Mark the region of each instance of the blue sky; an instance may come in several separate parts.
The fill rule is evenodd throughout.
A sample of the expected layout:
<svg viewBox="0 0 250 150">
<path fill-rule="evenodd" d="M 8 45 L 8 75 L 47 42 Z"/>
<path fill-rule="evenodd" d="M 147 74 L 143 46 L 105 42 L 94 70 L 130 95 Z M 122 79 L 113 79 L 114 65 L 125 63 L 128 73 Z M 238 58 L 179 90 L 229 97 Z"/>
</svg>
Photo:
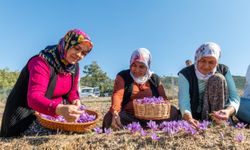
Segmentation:
<svg viewBox="0 0 250 150">
<path fill-rule="evenodd" d="M 250 33 L 250 0 L 181 0 L 98 0 L 74 0 L 70 1 L 62 0 L 44 0 L 40 1 L 30 0 L 21 1 L 7 0 L 0 1 L 0 49 L 1 53 L 0 58 L 0 68 L 8 67 L 11 70 L 21 70 L 29 58 L 37 53 L 48 45 L 56 44 L 61 37 L 69 30 L 75 28 L 79 28 L 85 31 L 92 38 L 94 45 L 93 51 L 83 60 L 79 63 L 82 69 L 84 65 L 89 65 L 92 61 L 96 61 L 112 80 L 119 71 L 128 68 L 131 54 L 134 50 L 140 47 L 148 48 L 151 52 L 153 57 L 151 70 L 160 75 L 172 75 L 177 76 L 178 71 L 183 67 L 186 59 L 194 59 L 195 50 L 204 42 L 211 41 L 218 43 L 222 50 L 221 63 L 228 65 L 233 75 L 245 75 L 248 64 L 250 64 L 250 51 L 249 47 Z"/>
</svg>

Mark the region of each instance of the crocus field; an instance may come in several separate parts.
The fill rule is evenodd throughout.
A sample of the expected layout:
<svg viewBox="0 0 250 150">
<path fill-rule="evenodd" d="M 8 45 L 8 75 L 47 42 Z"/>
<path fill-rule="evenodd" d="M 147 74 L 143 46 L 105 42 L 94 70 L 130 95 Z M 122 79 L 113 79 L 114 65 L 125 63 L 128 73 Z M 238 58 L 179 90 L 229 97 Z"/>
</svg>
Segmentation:
<svg viewBox="0 0 250 150">
<path fill-rule="evenodd" d="M 111 129 L 105 129 L 104 134 L 100 129 L 103 116 L 108 110 L 110 105 L 110 99 L 106 98 L 107 99 L 90 100 L 81 102 L 86 105 L 86 107 L 99 113 L 101 118 L 96 127 L 91 131 L 82 134 L 66 132 L 59 132 L 54 135 L 39 135 L 5 139 L 0 139 L 0 149 L 7 149 L 5 150 L 14 149 L 59 149 L 91 149 L 95 150 L 102 149 L 126 149 L 130 150 L 139 149 L 146 149 L 144 150 L 153 149 L 193 149 L 191 150 L 200 149 L 250 149 L 250 132 L 249 127 L 245 124 L 240 122 L 235 118 L 235 126 L 230 126 L 226 123 L 222 125 L 215 125 L 214 123 L 206 121 L 202 121 L 198 129 L 196 130 L 191 127 L 187 122 L 180 120 L 181 121 L 164 122 L 160 124 L 157 124 L 153 121 L 149 121 L 147 125 L 148 129 L 143 129 L 138 123 L 134 122 L 124 127 L 124 130 L 114 131 Z M 3 111 L 4 104 L 0 102 L 0 119 Z M 171 101 L 176 105 L 177 105 L 177 101 Z"/>
</svg>

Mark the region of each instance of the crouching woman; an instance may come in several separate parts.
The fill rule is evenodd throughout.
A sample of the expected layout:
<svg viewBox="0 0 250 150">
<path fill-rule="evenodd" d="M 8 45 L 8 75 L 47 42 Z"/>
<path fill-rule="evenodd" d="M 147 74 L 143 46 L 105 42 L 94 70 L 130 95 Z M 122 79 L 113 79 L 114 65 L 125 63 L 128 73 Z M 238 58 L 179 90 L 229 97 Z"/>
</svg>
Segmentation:
<svg viewBox="0 0 250 150">
<path fill-rule="evenodd" d="M 113 95 L 112 96 L 112 103 L 109 112 L 105 116 L 103 122 L 103 129 L 111 127 L 115 129 L 120 129 L 130 123 L 134 122 L 138 122 L 144 127 L 146 126 L 147 120 L 143 120 L 135 117 L 135 113 L 133 105 L 133 101 L 137 99 L 141 99 L 145 97 L 159 97 L 159 96 L 163 97 L 166 101 L 170 103 L 166 96 L 164 88 L 160 80 L 159 76 L 154 73 L 150 70 L 151 60 L 151 55 L 148 49 L 143 48 L 139 48 L 133 52 L 130 61 L 130 69 L 119 72 L 115 79 Z M 177 119 L 178 112 L 175 106 L 171 106 L 170 118 L 167 120 L 173 120 Z"/>
<path fill-rule="evenodd" d="M 206 120 L 211 119 L 219 123 L 223 121 L 228 121 L 229 117 L 236 113 L 239 107 L 239 96 L 238 96 L 234 81 L 228 67 L 222 64 L 219 64 L 219 60 L 221 52 L 220 46 L 212 42 L 202 44 L 196 51 L 195 56 L 195 63 L 188 67 L 182 69 L 179 73 L 178 83 L 179 91 L 179 106 L 183 119 L 187 121 L 193 125 L 193 126 L 197 127 L 199 123 L 198 120 Z"/>
</svg>

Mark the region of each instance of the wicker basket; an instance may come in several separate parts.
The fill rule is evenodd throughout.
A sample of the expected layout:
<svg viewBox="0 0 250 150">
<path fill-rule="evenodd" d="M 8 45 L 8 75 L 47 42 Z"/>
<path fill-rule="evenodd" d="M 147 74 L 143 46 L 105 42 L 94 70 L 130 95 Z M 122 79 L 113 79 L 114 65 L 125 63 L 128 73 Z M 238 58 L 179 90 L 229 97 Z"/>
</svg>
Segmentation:
<svg viewBox="0 0 250 150">
<path fill-rule="evenodd" d="M 170 103 L 167 102 L 159 104 L 142 104 L 138 103 L 135 101 L 133 101 L 134 110 L 135 112 L 135 116 L 140 119 L 147 120 L 161 120 L 170 118 L 170 111 L 171 107 Z"/>
<path fill-rule="evenodd" d="M 84 123 L 76 123 L 60 122 L 51 120 L 41 117 L 41 115 L 37 112 L 35 112 L 35 114 L 39 123 L 44 127 L 50 129 L 57 130 L 59 129 L 65 131 L 70 131 L 82 133 L 83 132 L 89 131 L 95 127 L 99 119 L 99 115 L 95 112 L 90 110 L 85 110 L 85 112 L 91 115 L 95 115 L 96 117 L 97 118 L 93 121 Z"/>
</svg>

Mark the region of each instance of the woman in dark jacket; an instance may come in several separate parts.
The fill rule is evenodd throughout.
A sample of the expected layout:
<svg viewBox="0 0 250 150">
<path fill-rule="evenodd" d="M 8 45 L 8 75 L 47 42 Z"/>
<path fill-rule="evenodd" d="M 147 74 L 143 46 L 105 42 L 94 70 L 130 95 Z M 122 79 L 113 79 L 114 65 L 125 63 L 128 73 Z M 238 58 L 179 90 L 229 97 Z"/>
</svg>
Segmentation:
<svg viewBox="0 0 250 150">
<path fill-rule="evenodd" d="M 141 99 L 145 97 L 150 97 L 154 96 L 157 97 L 161 96 L 165 101 L 170 102 L 167 98 L 162 82 L 160 80 L 159 76 L 154 73 L 150 70 L 151 59 L 151 55 L 148 49 L 143 48 L 139 48 L 133 52 L 130 61 L 130 69 L 121 71 L 116 77 L 114 85 L 114 89 L 112 97 L 112 103 L 109 112 L 105 116 L 103 122 L 103 128 L 107 128 L 111 127 L 115 129 L 119 129 L 128 124 L 134 122 L 139 122 L 142 126 L 146 126 L 146 120 L 139 119 L 135 117 L 134 112 L 133 102 L 137 99 Z M 171 106 L 170 118 L 167 120 L 173 120 L 177 119 L 178 113 L 176 107 Z"/>
<path fill-rule="evenodd" d="M 179 73 L 178 83 L 179 85 L 179 106 L 183 119 L 189 122 L 196 127 L 197 127 L 199 123 L 198 120 L 205 120 L 210 119 L 211 114 L 212 119 L 219 123 L 224 120 L 228 120 L 230 116 L 237 112 L 239 105 L 239 96 L 238 96 L 234 81 L 228 67 L 219 63 L 220 53 L 221 55 L 221 49 L 217 44 L 212 42 L 202 44 L 196 51 L 195 58 L 195 63 L 192 65 L 183 69 Z"/>
</svg>

